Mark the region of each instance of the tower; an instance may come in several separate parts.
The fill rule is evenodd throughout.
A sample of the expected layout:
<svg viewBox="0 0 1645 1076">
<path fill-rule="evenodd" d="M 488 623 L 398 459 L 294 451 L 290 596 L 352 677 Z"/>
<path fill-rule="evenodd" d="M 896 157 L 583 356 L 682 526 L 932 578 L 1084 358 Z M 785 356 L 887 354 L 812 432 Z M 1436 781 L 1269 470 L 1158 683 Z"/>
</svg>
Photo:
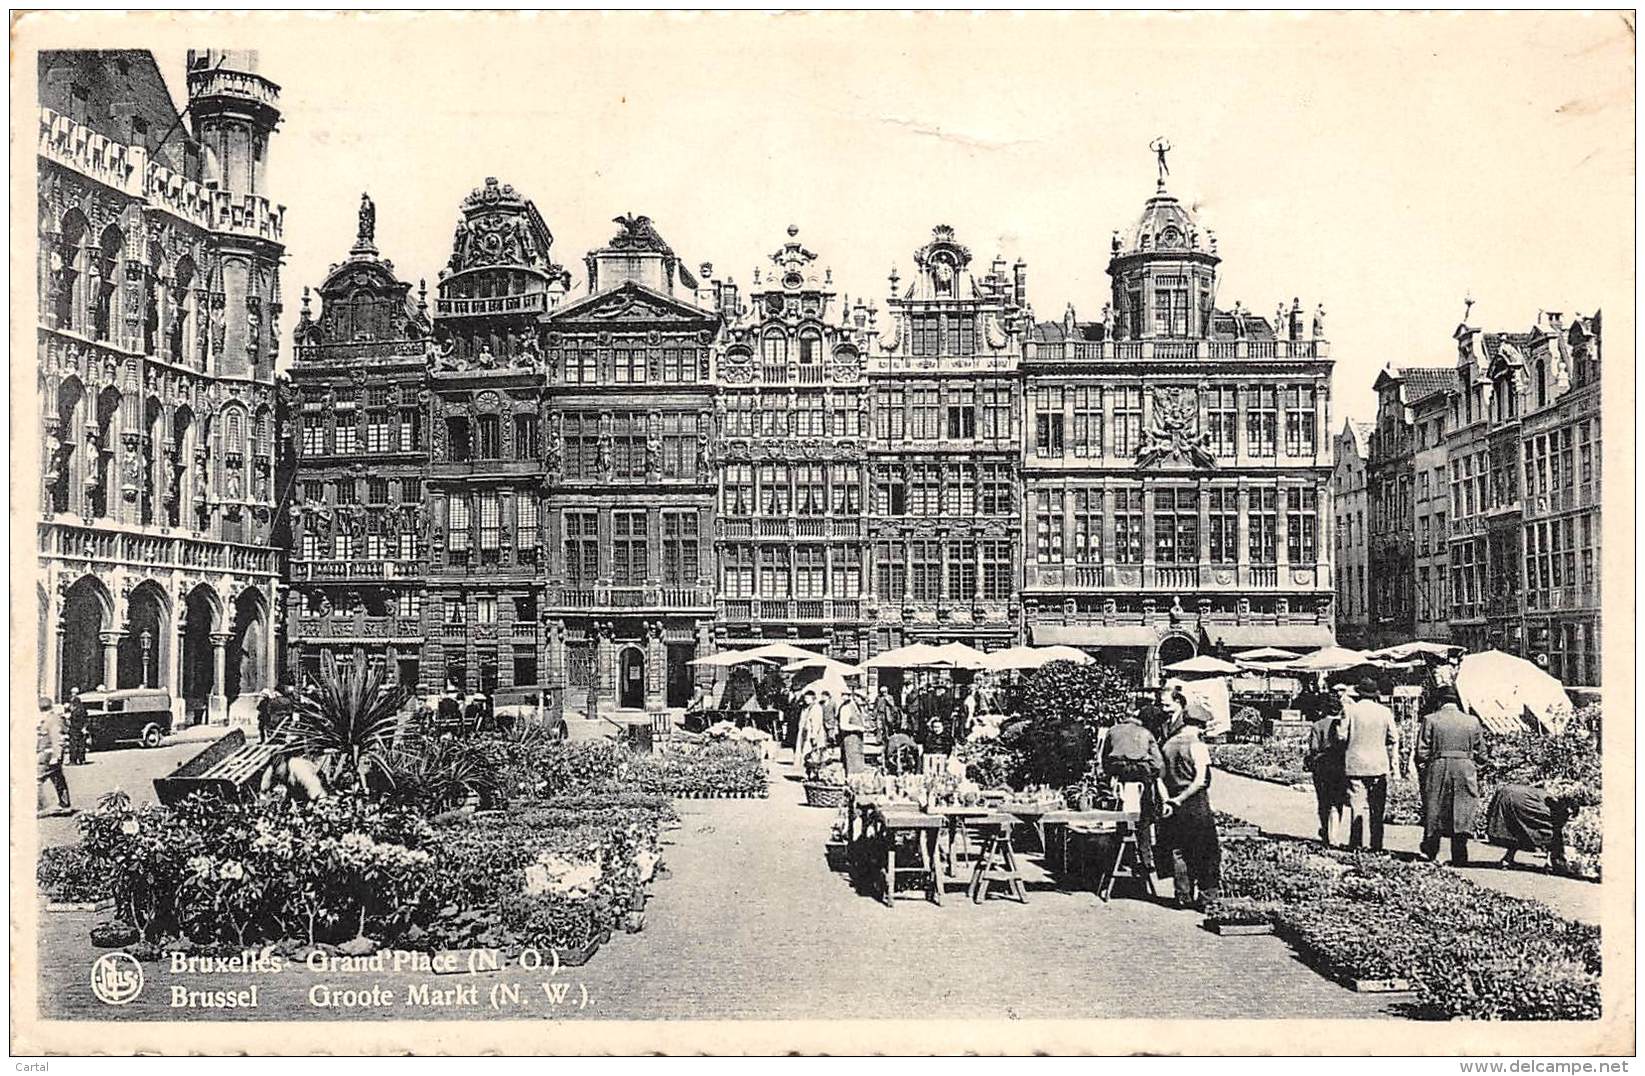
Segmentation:
<svg viewBox="0 0 1645 1076">
<path fill-rule="evenodd" d="M 1201 230 L 1192 212 L 1167 191 L 1164 155 L 1170 145 L 1161 141 L 1156 143 L 1160 171 L 1155 195 L 1146 202 L 1140 219 L 1126 241 L 1115 231 L 1108 272 L 1112 280 L 1112 300 L 1116 333 L 1119 339 L 1207 339 L 1216 295 L 1218 258 L 1213 237 Z"/>
<path fill-rule="evenodd" d="M 213 228 L 210 324 L 207 369 L 217 375 L 271 381 L 278 344 L 278 267 L 284 249 L 279 237 L 283 207 L 271 204 L 267 195 L 268 143 L 280 120 L 278 85 L 256 73 L 256 53 L 236 50 L 189 51 L 187 85 L 195 135 L 203 150 L 202 179 L 208 193 Z"/>
</svg>

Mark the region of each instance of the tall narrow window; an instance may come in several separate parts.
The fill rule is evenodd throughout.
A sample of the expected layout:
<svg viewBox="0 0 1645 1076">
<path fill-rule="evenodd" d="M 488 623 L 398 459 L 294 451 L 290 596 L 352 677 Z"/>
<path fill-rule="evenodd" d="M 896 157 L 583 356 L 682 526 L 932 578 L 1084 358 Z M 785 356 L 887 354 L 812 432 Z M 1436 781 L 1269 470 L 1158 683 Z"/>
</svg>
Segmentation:
<svg viewBox="0 0 1645 1076">
<path fill-rule="evenodd" d="M 1189 296 L 1186 279 L 1180 276 L 1163 276 L 1155 278 L 1154 295 L 1154 335 L 1180 338 L 1187 336 Z"/>
<path fill-rule="evenodd" d="M 1247 388 L 1247 443 L 1249 456 L 1260 458 L 1270 458 L 1276 456 L 1277 408 L 1277 391 L 1275 387 L 1258 385 Z"/>
<path fill-rule="evenodd" d="M 1015 515 L 1013 492 L 1015 485 L 1010 464 L 999 462 L 985 462 L 980 465 L 980 509 L 983 515 Z"/>
<path fill-rule="evenodd" d="M 446 419 L 448 448 L 448 458 L 459 463 L 472 459 L 472 446 L 470 442 L 470 427 L 467 417 L 453 416 Z M 340 426 L 338 431 L 340 439 L 342 432 Z"/>
<path fill-rule="evenodd" d="M 357 418 L 355 409 L 351 407 L 340 407 L 336 413 L 335 446 L 334 450 L 336 454 L 343 455 L 356 453 L 358 444 L 357 433 Z"/>
<path fill-rule="evenodd" d="M 643 584 L 647 576 L 647 528 L 646 513 L 642 511 L 617 511 L 612 513 L 613 525 L 612 562 L 612 580 L 615 585 L 633 586 Z"/>
<path fill-rule="evenodd" d="M 567 583 L 572 586 L 593 586 L 599 575 L 598 557 L 599 547 L 597 523 L 599 518 L 594 511 L 567 511 L 564 515 L 565 572 Z"/>
<path fill-rule="evenodd" d="M 1293 456 L 1312 456 L 1315 451 L 1316 440 L 1315 433 L 1315 403 L 1316 391 L 1313 385 L 1292 385 L 1285 388 L 1285 433 L 1287 454 Z"/>
<path fill-rule="evenodd" d="M 696 583 L 699 572 L 699 517 L 695 511 L 669 511 L 662 514 L 663 534 L 663 579 L 667 584 L 688 586 Z"/>
<path fill-rule="evenodd" d="M 826 549 L 820 545 L 801 545 L 794 548 L 794 597 L 799 598 L 820 598 L 824 596 Z"/>
<path fill-rule="evenodd" d="M 1143 427 L 1142 392 L 1141 387 L 1122 387 L 1114 390 L 1114 451 L 1116 456 L 1123 458 L 1135 456 L 1140 448 Z"/>
<path fill-rule="evenodd" d="M 1247 525 L 1250 563 L 1270 566 L 1277 561 L 1276 541 L 1277 527 L 1276 500 L 1276 490 L 1272 488 L 1250 489 L 1247 513 Z"/>
<path fill-rule="evenodd" d="M 398 451 L 405 452 L 421 450 L 421 424 L 419 412 L 414 408 L 402 408 L 399 412 L 399 430 Z"/>
<path fill-rule="evenodd" d="M 514 450 L 516 459 L 526 461 L 538 459 L 541 455 L 541 447 L 539 434 L 540 424 L 538 416 L 530 414 L 518 414 L 513 417 Z"/>
<path fill-rule="evenodd" d="M 1009 383 L 991 380 L 982 384 L 982 436 L 986 439 L 999 440 L 1011 438 L 1011 387 Z"/>
<path fill-rule="evenodd" d="M 911 424 L 910 435 L 912 439 L 921 440 L 935 439 L 942 435 L 940 420 L 938 389 L 934 386 L 924 386 L 911 389 Z"/>
<path fill-rule="evenodd" d="M 1155 561 L 1161 564 L 1191 564 L 1197 562 L 1199 539 L 1198 491 L 1190 488 L 1166 488 L 1155 489 L 1154 509 Z"/>
<path fill-rule="evenodd" d="M 1103 456 L 1103 417 L 1101 389 L 1096 387 L 1081 387 L 1074 390 L 1073 443 L 1074 456 L 1082 458 L 1094 458 Z"/>
<path fill-rule="evenodd" d="M 755 596 L 755 550 L 753 546 L 739 544 L 720 547 L 718 554 L 721 569 L 722 587 L 726 598 L 749 598 Z"/>
<path fill-rule="evenodd" d="M 478 495 L 479 535 L 479 545 L 482 563 L 496 563 L 498 558 L 501 516 L 499 495 L 495 493 L 482 493 Z"/>
<path fill-rule="evenodd" d="M 365 452 L 373 454 L 390 452 L 390 429 L 389 412 L 374 410 L 367 413 Z"/>
<path fill-rule="evenodd" d="M 956 540 L 949 543 L 946 548 L 947 597 L 950 601 L 969 602 L 978 598 L 978 553 L 976 541 Z"/>
<path fill-rule="evenodd" d="M 1103 491 L 1096 489 L 1079 489 L 1074 492 L 1074 561 L 1080 564 L 1098 564 L 1102 563 Z"/>
<path fill-rule="evenodd" d="M 1002 601 L 1010 599 L 1013 589 L 1013 544 L 1008 541 L 989 540 L 982 543 L 983 572 L 983 598 L 987 601 Z"/>
<path fill-rule="evenodd" d="M 1115 504 L 1114 516 L 1115 524 L 1115 561 L 1121 564 L 1141 564 L 1143 559 L 1143 492 L 1139 489 L 1121 489 L 1114 492 Z"/>
<path fill-rule="evenodd" d="M 941 543 L 935 540 L 916 539 L 910 542 L 910 556 L 912 571 L 912 598 L 917 601 L 937 601 L 941 595 Z"/>
<path fill-rule="evenodd" d="M 1208 493 L 1210 558 L 1212 563 L 1228 565 L 1237 563 L 1238 519 L 1237 491 L 1232 489 L 1213 489 Z"/>
<path fill-rule="evenodd" d="M 838 598 L 855 599 L 861 597 L 862 587 L 862 550 L 855 546 L 835 547 L 831 553 L 831 594 Z"/>
<path fill-rule="evenodd" d="M 969 386 L 953 386 L 950 390 L 949 400 L 947 408 L 947 437 L 951 440 L 973 440 L 976 436 L 976 412 L 974 390 Z"/>
<path fill-rule="evenodd" d="M 1063 390 L 1059 387 L 1053 388 L 1041 387 L 1036 394 L 1035 438 L 1036 455 L 1043 458 L 1061 458 L 1064 452 L 1064 431 Z"/>
<path fill-rule="evenodd" d="M 875 568 L 875 584 L 879 599 L 887 601 L 899 601 L 906 596 L 906 551 L 902 541 L 895 540 L 876 543 L 874 548 Z"/>
<path fill-rule="evenodd" d="M 759 596 L 763 598 L 788 598 L 791 592 L 790 548 L 786 546 L 762 546 L 759 550 Z"/>
<path fill-rule="evenodd" d="M 1210 438 L 1211 448 L 1215 455 L 1222 458 L 1230 458 L 1235 455 L 1237 412 L 1237 388 L 1231 385 L 1211 386 L 1206 392 L 1207 414 L 1207 432 Z"/>
<path fill-rule="evenodd" d="M 1287 507 L 1287 545 L 1288 559 L 1292 565 L 1313 564 L 1317 558 L 1318 524 L 1318 490 L 1313 487 L 1288 490 Z M 1423 519 L 1422 543 L 1426 552 L 1428 519 Z"/>
<path fill-rule="evenodd" d="M 877 477 L 875 486 L 876 500 L 875 510 L 877 514 L 887 516 L 901 516 L 907 514 L 907 492 L 904 474 L 899 465 L 891 464 L 882 469 Z"/>
<path fill-rule="evenodd" d="M 746 516 L 754 514 L 754 491 L 753 468 L 751 464 L 727 464 L 724 468 L 724 483 L 722 491 L 722 512 L 729 516 Z"/>
<path fill-rule="evenodd" d="M 517 555 L 522 563 L 535 563 L 538 555 L 539 541 L 539 520 L 538 503 L 534 494 L 526 491 L 515 498 L 515 518 L 516 538 L 515 543 Z"/>
<path fill-rule="evenodd" d="M 448 536 L 448 548 L 451 552 L 466 554 L 470 546 L 470 514 L 467 496 L 459 494 L 451 497 L 449 501 Z"/>
<path fill-rule="evenodd" d="M 826 467 L 822 464 L 795 464 L 793 468 L 796 514 L 803 516 L 817 516 L 825 514 L 827 505 Z"/>
<path fill-rule="evenodd" d="M 1036 560 L 1041 563 L 1061 563 L 1064 558 L 1064 495 L 1062 489 L 1042 489 L 1035 492 Z"/>
</svg>

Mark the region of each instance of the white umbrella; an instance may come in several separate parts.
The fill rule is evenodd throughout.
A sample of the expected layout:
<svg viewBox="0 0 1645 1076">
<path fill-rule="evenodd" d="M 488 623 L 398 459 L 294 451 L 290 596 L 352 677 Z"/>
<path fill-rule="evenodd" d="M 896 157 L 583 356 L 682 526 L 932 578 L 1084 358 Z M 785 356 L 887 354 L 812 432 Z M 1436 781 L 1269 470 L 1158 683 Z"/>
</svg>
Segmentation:
<svg viewBox="0 0 1645 1076">
<path fill-rule="evenodd" d="M 841 678 L 850 678 L 864 675 L 864 671 L 861 667 L 843 662 L 821 655 L 815 655 L 781 667 L 783 672 L 792 673 L 807 671 L 816 671 Z"/>
<path fill-rule="evenodd" d="M 1465 706 L 1479 716 L 1492 731 L 1509 732 L 1523 727 L 1526 713 L 1530 714 L 1544 731 L 1559 732 L 1571 715 L 1572 705 L 1561 682 L 1529 661 L 1500 651 L 1492 650 L 1464 656 L 1457 674 L 1455 687 Z"/>
<path fill-rule="evenodd" d="M 1034 670 L 1057 661 L 1068 661 L 1078 664 L 1091 664 L 1096 659 L 1086 652 L 1070 646 L 1056 644 L 1038 647 L 1030 646 L 1017 646 L 985 654 L 984 658 L 989 668 L 999 671 L 1012 670 Z"/>
<path fill-rule="evenodd" d="M 763 660 L 771 660 L 779 662 L 792 662 L 820 656 L 816 652 L 804 649 L 786 642 L 773 642 L 752 648 L 745 653 Z"/>
<path fill-rule="evenodd" d="M 1403 661 L 1416 656 L 1429 655 L 1444 658 L 1449 658 L 1465 648 L 1452 644 L 1447 644 L 1424 641 L 1415 641 L 1410 643 L 1393 645 L 1379 650 L 1370 651 L 1368 656 L 1373 658 Z"/>
<path fill-rule="evenodd" d="M 870 658 L 862 664 L 864 668 L 893 668 L 900 669 L 926 666 L 937 648 L 929 644 L 915 643 L 889 650 Z"/>
<path fill-rule="evenodd" d="M 1212 656 L 1203 654 L 1177 662 L 1165 667 L 1165 672 L 1176 673 L 1205 674 L 1219 675 L 1240 672 L 1239 666 Z"/>
<path fill-rule="evenodd" d="M 1326 672 L 1338 671 L 1363 665 L 1373 665 L 1377 663 L 1366 653 L 1341 647 L 1329 646 L 1286 664 L 1288 668 L 1305 671 Z"/>
<path fill-rule="evenodd" d="M 689 664 L 699 666 L 717 668 L 727 668 L 745 664 L 757 664 L 767 660 L 773 663 L 778 659 L 763 658 L 748 651 L 731 650 L 693 659 Z"/>
<path fill-rule="evenodd" d="M 1302 655 L 1286 650 L 1273 647 L 1261 647 L 1256 649 L 1238 653 L 1233 656 L 1235 661 L 1263 662 L 1296 660 Z"/>
<path fill-rule="evenodd" d="M 929 663 L 934 667 L 979 670 L 989 668 L 987 655 L 963 643 L 952 642 L 933 648 Z"/>
</svg>

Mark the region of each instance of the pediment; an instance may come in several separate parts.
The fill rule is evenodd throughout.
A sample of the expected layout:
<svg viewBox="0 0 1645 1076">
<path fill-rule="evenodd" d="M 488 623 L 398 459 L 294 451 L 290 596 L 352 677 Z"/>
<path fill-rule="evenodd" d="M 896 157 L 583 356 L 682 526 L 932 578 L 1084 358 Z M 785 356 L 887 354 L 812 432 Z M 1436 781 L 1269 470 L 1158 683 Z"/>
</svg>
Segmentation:
<svg viewBox="0 0 1645 1076">
<path fill-rule="evenodd" d="M 590 297 L 562 309 L 551 316 L 550 321 L 589 321 L 609 323 L 618 322 L 650 324 L 661 323 L 701 323 L 711 320 L 711 314 L 692 305 L 630 282 L 611 291 Z"/>
</svg>

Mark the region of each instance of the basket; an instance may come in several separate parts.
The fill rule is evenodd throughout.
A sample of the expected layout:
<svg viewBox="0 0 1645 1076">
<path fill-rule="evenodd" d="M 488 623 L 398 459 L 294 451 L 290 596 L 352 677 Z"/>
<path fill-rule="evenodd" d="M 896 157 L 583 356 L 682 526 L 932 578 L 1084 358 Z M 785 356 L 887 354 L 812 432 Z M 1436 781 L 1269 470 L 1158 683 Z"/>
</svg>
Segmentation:
<svg viewBox="0 0 1645 1076">
<path fill-rule="evenodd" d="M 837 808 L 845 804 L 848 793 L 848 786 L 806 780 L 802 784 L 804 789 L 807 807 Z"/>
</svg>

